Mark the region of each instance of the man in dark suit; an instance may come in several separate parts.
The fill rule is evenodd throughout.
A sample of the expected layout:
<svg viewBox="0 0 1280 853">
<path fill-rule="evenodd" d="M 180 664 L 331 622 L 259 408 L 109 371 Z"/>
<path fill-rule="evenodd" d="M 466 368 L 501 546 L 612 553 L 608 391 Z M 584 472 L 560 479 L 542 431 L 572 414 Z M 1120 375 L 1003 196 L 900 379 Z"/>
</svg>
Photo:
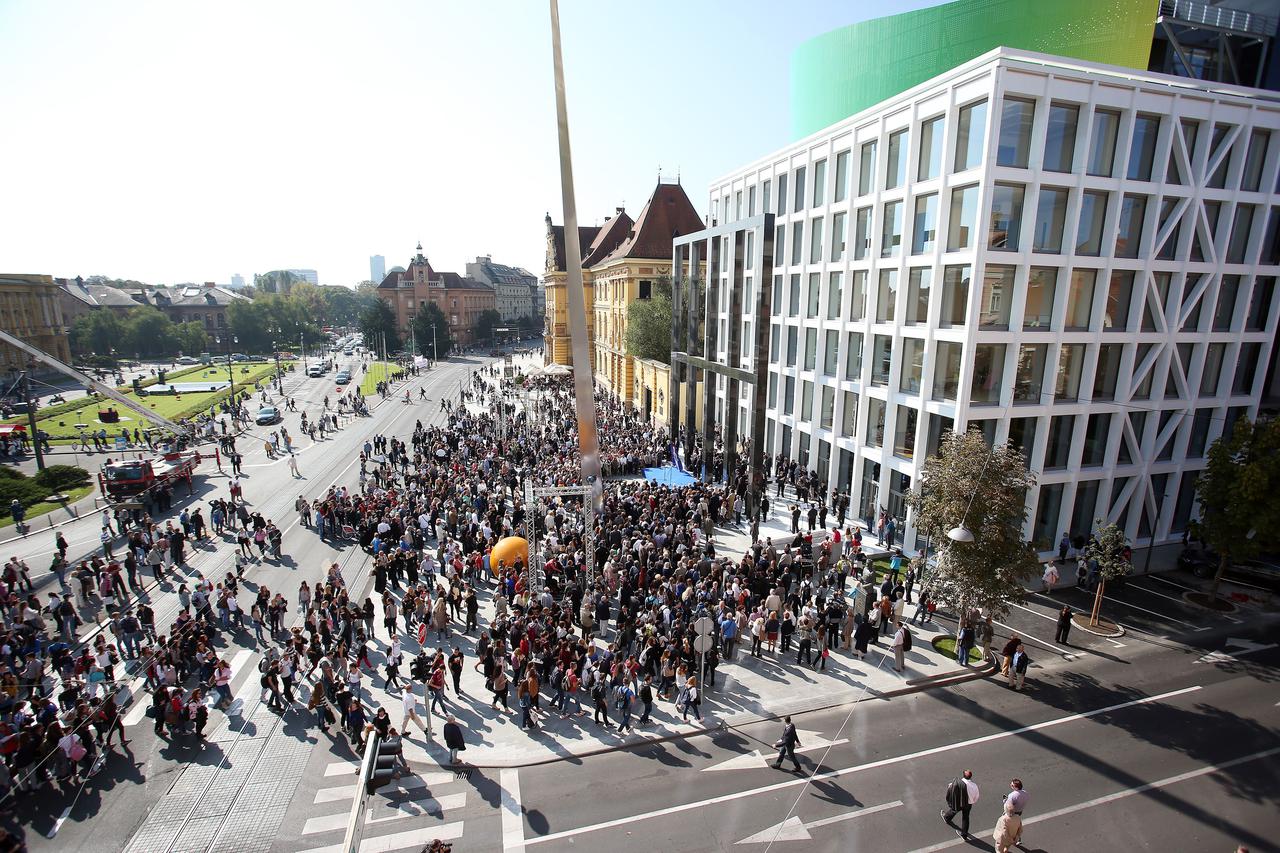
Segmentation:
<svg viewBox="0 0 1280 853">
<path fill-rule="evenodd" d="M 971 780 L 973 775 L 971 770 L 964 770 L 962 778 L 953 779 L 948 785 L 946 793 L 946 801 L 947 807 L 941 811 L 941 815 L 945 822 L 954 827 L 952 820 L 958 812 L 961 816 L 961 825 L 957 832 L 963 837 L 969 836 L 970 814 L 972 807 L 978 800 L 979 792 L 977 784 Z"/>
<path fill-rule="evenodd" d="M 790 758 L 794 766 L 794 771 L 798 772 L 802 769 L 795 753 L 795 749 L 800 743 L 796 729 L 788 715 L 784 720 L 784 727 L 782 735 L 775 745 L 778 749 L 777 759 L 773 765 L 775 769 L 780 769 L 783 758 Z"/>
</svg>

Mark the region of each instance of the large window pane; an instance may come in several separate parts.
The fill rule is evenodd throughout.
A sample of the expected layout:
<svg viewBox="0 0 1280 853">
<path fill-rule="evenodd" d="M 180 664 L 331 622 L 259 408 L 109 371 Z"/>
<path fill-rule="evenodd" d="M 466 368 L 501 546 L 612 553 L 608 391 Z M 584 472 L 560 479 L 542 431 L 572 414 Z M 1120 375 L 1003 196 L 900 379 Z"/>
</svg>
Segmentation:
<svg viewBox="0 0 1280 853">
<path fill-rule="evenodd" d="M 1080 383 L 1086 344 L 1062 344 L 1060 353 L 1055 385 L 1055 402 L 1073 402 L 1079 399 Z"/>
<path fill-rule="evenodd" d="M 1124 344 L 1103 344 L 1099 348 L 1092 398 L 1095 401 L 1101 401 L 1114 400 Z"/>
<path fill-rule="evenodd" d="M 964 344 L 958 342 L 938 341 L 936 345 L 937 352 L 935 361 L 932 396 L 934 400 L 956 400 L 958 395 L 960 380 L 961 358 Z"/>
<path fill-rule="evenodd" d="M 804 208 L 805 191 L 806 183 L 806 168 L 802 166 L 795 170 L 794 191 L 795 196 L 794 199 L 793 212 L 800 213 Z"/>
<path fill-rule="evenodd" d="M 867 279 L 868 273 L 864 271 L 852 271 L 851 276 L 850 299 L 850 314 L 849 319 L 853 321 L 861 320 L 865 315 L 865 307 L 867 288 Z"/>
<path fill-rule="evenodd" d="M 803 368 L 806 371 L 813 371 L 816 366 L 817 340 L 817 330 L 813 328 L 807 328 L 805 331 L 805 344 Z"/>
<path fill-rule="evenodd" d="M 788 175 L 784 173 L 778 176 L 778 191 L 776 215 L 781 216 L 787 212 L 787 207 L 788 195 L 787 191 L 788 187 Z"/>
<path fill-rule="evenodd" d="M 834 329 L 827 329 L 824 334 L 825 343 L 824 347 L 823 370 L 824 375 L 833 377 L 837 375 L 839 365 L 838 358 L 839 331 Z"/>
<path fill-rule="evenodd" d="M 896 407 L 894 452 L 896 456 L 907 459 L 912 459 L 914 455 L 918 417 L 918 410 L 907 406 L 899 405 Z"/>
<path fill-rule="evenodd" d="M 840 202 L 846 200 L 848 193 L 849 167 L 850 152 L 846 150 L 839 152 L 836 156 L 834 198 L 834 202 Z"/>
<path fill-rule="evenodd" d="M 1006 344 L 978 344 L 975 349 L 974 371 L 971 386 L 970 400 L 974 404 L 996 404 L 1000 402 L 1000 392 L 1003 379 Z"/>
<path fill-rule="evenodd" d="M 868 417 L 865 443 L 870 447 L 879 447 L 883 445 L 884 439 L 886 402 L 870 396 L 867 407 Z"/>
<path fill-rule="evenodd" d="M 800 305 L 801 279 L 799 274 L 791 274 L 789 282 L 789 316 L 794 317 L 799 316 Z"/>
<path fill-rule="evenodd" d="M 1236 210 L 1225 261 L 1229 263 L 1244 263 L 1254 216 L 1255 206 L 1246 204 L 1237 204 Z"/>
<path fill-rule="evenodd" d="M 859 381 L 861 377 L 864 338 L 862 332 L 850 332 L 847 337 L 846 368 L 845 379 L 852 381 Z"/>
<path fill-rule="evenodd" d="M 940 174 L 944 139 L 943 128 L 943 117 L 939 116 L 933 119 L 922 122 L 920 127 L 919 158 L 917 180 L 928 180 L 936 177 Z"/>
<path fill-rule="evenodd" d="M 775 229 L 775 241 L 774 266 L 781 267 L 785 265 L 786 252 L 785 254 L 786 228 L 785 224 L 778 224 Z"/>
<path fill-rule="evenodd" d="M 825 203 L 825 190 L 827 166 L 827 161 L 823 159 L 818 161 L 814 164 L 812 202 L 812 207 L 819 207 Z"/>
<path fill-rule="evenodd" d="M 822 386 L 821 391 L 821 404 L 819 426 L 823 429 L 831 429 L 833 424 L 834 415 L 835 389 L 830 386 Z"/>
<path fill-rule="evenodd" d="M 898 270 L 881 270 L 879 277 L 876 311 L 876 322 L 892 322 L 895 316 L 898 287 Z"/>
<path fill-rule="evenodd" d="M 1068 189 L 1046 187 L 1041 189 L 1037 205 L 1037 212 L 1033 243 L 1033 251 L 1045 253 L 1061 253 L 1068 197 Z"/>
<path fill-rule="evenodd" d="M 871 208 L 867 207 L 856 210 L 854 241 L 854 260 L 860 260 L 866 258 L 869 253 L 871 237 Z"/>
<path fill-rule="evenodd" d="M 1139 256 L 1147 203 L 1147 196 L 1125 194 L 1122 201 L 1115 251 L 1115 257 L 1135 258 Z"/>
<path fill-rule="evenodd" d="M 837 271 L 829 273 L 828 278 L 826 318 L 830 320 L 838 319 L 841 315 L 842 301 L 842 285 L 843 273 Z"/>
<path fill-rule="evenodd" d="M 846 213 L 841 212 L 832 215 L 831 252 L 830 260 L 837 263 L 843 259 L 846 246 Z"/>
<path fill-rule="evenodd" d="M 873 359 L 871 369 L 871 385 L 884 385 L 888 383 L 890 374 L 892 355 L 892 335 L 875 335 L 873 341 Z"/>
<path fill-rule="evenodd" d="M 1036 404 L 1040 404 L 1048 351 L 1048 344 L 1034 344 L 1020 346 L 1013 395 L 1014 402 Z"/>
<path fill-rule="evenodd" d="M 1064 488 L 1064 483 L 1044 484 L 1039 490 L 1039 498 L 1032 535 L 1034 546 L 1038 551 L 1052 550 L 1056 545 L 1058 533 L 1058 525 Z"/>
<path fill-rule="evenodd" d="M 858 189 L 858 195 L 862 196 L 871 192 L 875 173 L 876 151 L 876 141 L 865 142 L 860 148 L 860 155 Z"/>
<path fill-rule="evenodd" d="M 1028 279 L 1026 302 L 1024 309 L 1023 326 L 1025 330 L 1040 331 L 1049 331 L 1051 327 L 1056 291 L 1058 267 L 1031 267 Z"/>
<path fill-rule="evenodd" d="M 915 201 L 915 213 L 913 227 L 912 254 L 917 255 L 932 252 L 936 243 L 937 213 L 938 194 L 929 194 L 924 196 L 917 197 Z"/>
<path fill-rule="evenodd" d="M 883 205 L 883 218 L 881 252 L 881 257 L 897 257 L 901 252 L 903 225 L 903 202 L 899 201 L 887 202 Z"/>
<path fill-rule="evenodd" d="M 952 190 L 949 223 L 948 251 L 962 250 L 972 247 L 977 217 L 978 189 L 976 185 Z"/>
<path fill-rule="evenodd" d="M 889 134 L 887 152 L 887 162 L 885 190 L 897 188 L 905 183 L 907 161 L 906 163 L 908 137 L 906 129 Z"/>
<path fill-rule="evenodd" d="M 1260 128 L 1251 132 L 1249 145 L 1241 178 L 1241 189 L 1249 192 L 1258 191 L 1260 187 L 1261 176 L 1266 160 L 1267 151 L 1271 134 L 1268 130 Z"/>
<path fill-rule="evenodd" d="M 1134 279 L 1135 275 L 1134 271 L 1114 270 L 1111 276 L 1103 320 L 1103 331 L 1122 332 L 1128 329 L 1133 299 Z"/>
<path fill-rule="evenodd" d="M 1111 177 L 1113 171 L 1120 117 L 1119 111 L 1095 109 L 1093 116 L 1089 156 L 1087 167 L 1088 174 L 1098 176 Z"/>
<path fill-rule="evenodd" d="M 842 416 L 841 421 L 841 431 L 844 436 L 853 437 L 856 431 L 858 404 L 858 394 L 847 391 L 841 391 Z"/>
<path fill-rule="evenodd" d="M 997 250 L 1018 251 L 1022 219 L 1024 189 L 1023 185 L 997 183 L 994 187 L 988 241 L 989 248 Z"/>
<path fill-rule="evenodd" d="M 1079 115 L 1079 106 L 1057 103 L 1050 105 L 1046 134 L 1046 142 L 1043 168 L 1048 171 L 1070 172 L 1072 167 Z"/>
<path fill-rule="evenodd" d="M 795 385 L 795 377 L 791 375 L 787 375 L 784 379 L 783 408 L 784 414 L 791 415 L 794 411 Z"/>
<path fill-rule="evenodd" d="M 812 407 L 813 401 L 813 383 L 806 380 L 802 380 L 801 385 L 801 401 L 799 413 L 799 420 L 803 421 L 807 421 L 811 420 Z"/>
<path fill-rule="evenodd" d="M 1034 102 L 1028 100 L 1006 97 L 1003 101 L 998 143 L 997 165 L 1024 168 L 1028 166 L 1032 127 L 1034 115 Z"/>
<path fill-rule="evenodd" d="M 909 325 L 928 323 L 929 302 L 931 290 L 932 268 L 925 268 L 913 268 L 909 270 L 909 278 L 905 322 Z"/>
<path fill-rule="evenodd" d="M 1105 460 L 1105 455 L 1112 417 L 1111 413 L 1092 413 L 1087 418 L 1081 462 L 1082 467 L 1094 467 L 1101 466 Z"/>
<path fill-rule="evenodd" d="M 900 379 L 899 390 L 905 393 L 918 394 L 921 389 L 921 382 L 923 371 L 925 342 L 920 339 L 906 337 L 902 339 L 903 349 L 903 355 Z"/>
<path fill-rule="evenodd" d="M 1080 217 L 1077 232 L 1076 254 L 1094 256 L 1101 254 L 1101 244 L 1109 194 L 1104 191 L 1086 191 L 1082 194 Z"/>
<path fill-rule="evenodd" d="M 804 225 L 803 221 L 797 221 L 792 223 L 792 230 L 791 239 L 792 243 L 791 266 L 800 266 L 803 262 L 803 229 Z"/>
<path fill-rule="evenodd" d="M 1055 416 L 1050 419 L 1050 423 L 1044 463 L 1044 470 L 1053 470 L 1066 468 L 1069 460 L 1072 435 L 1074 424 L 1074 416 Z"/>
<path fill-rule="evenodd" d="M 810 228 L 810 239 L 811 241 L 809 262 L 813 264 L 821 263 L 823 259 L 823 236 L 824 232 L 823 223 L 823 217 L 817 217 L 812 220 Z"/>
<path fill-rule="evenodd" d="M 1217 396 L 1218 390 L 1226 348 L 1226 343 L 1211 343 L 1206 348 L 1206 357 L 1201 378 L 1200 392 L 1202 396 Z"/>
<path fill-rule="evenodd" d="M 786 363 L 788 367 L 795 367 L 797 363 L 798 353 L 798 329 L 794 326 L 787 326 L 787 344 Z"/>
<path fill-rule="evenodd" d="M 983 100 L 963 107 L 958 111 L 956 147 L 954 161 L 954 171 L 961 171 L 979 166 L 983 160 L 987 102 Z"/>
<path fill-rule="evenodd" d="M 1250 300 L 1246 322 L 1246 331 L 1261 331 L 1265 330 L 1275 289 L 1275 277 L 1258 277 L 1255 281 Z"/>
<path fill-rule="evenodd" d="M 951 265 L 944 268 L 943 287 L 939 318 L 939 328 L 947 328 L 964 325 L 967 317 L 968 292 L 971 268 L 967 265 Z"/>
<path fill-rule="evenodd" d="M 1078 331 L 1087 330 L 1090 326 L 1097 275 L 1097 271 L 1088 269 L 1074 269 L 1072 273 L 1064 326 L 1067 331 Z"/>
<path fill-rule="evenodd" d="M 1255 341 L 1242 343 L 1236 359 L 1236 364 L 1231 393 L 1235 395 L 1251 395 L 1257 374 L 1261 344 Z"/>
<path fill-rule="evenodd" d="M 1015 273 L 1016 268 L 1012 266 L 987 264 L 984 272 L 982 297 L 979 308 L 979 327 L 985 329 L 1008 329 Z"/>
<path fill-rule="evenodd" d="M 1152 180 L 1154 158 L 1161 120 L 1159 115 L 1138 114 L 1135 120 L 1126 176 L 1131 180 L 1148 181 Z"/>
<path fill-rule="evenodd" d="M 821 273 L 814 272 L 809 274 L 808 280 L 807 307 L 806 316 L 811 319 L 818 318 L 821 293 Z"/>
<path fill-rule="evenodd" d="M 1231 331 L 1234 318 L 1240 284 L 1240 275 L 1222 275 L 1219 287 L 1218 296 L 1213 319 L 1213 331 Z"/>
</svg>

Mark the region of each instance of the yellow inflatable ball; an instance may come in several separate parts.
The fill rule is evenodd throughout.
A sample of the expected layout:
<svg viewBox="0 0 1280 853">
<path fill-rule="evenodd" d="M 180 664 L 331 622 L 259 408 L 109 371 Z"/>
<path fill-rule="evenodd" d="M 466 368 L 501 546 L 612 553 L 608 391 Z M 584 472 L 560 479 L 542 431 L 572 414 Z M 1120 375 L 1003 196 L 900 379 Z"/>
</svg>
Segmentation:
<svg viewBox="0 0 1280 853">
<path fill-rule="evenodd" d="M 509 568 L 513 567 L 517 559 L 521 560 L 523 565 L 528 566 L 528 541 L 521 537 L 512 536 L 504 538 L 493 547 L 488 557 L 489 569 L 492 574 L 496 576 L 498 567 L 500 563 Z"/>
</svg>

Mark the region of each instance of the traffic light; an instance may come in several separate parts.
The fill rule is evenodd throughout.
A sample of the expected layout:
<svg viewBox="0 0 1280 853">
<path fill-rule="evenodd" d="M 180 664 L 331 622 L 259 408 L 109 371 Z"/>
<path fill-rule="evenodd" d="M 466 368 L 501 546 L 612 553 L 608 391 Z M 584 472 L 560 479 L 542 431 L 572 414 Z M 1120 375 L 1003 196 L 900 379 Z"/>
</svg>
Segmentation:
<svg viewBox="0 0 1280 853">
<path fill-rule="evenodd" d="M 365 782 L 367 794 L 372 795 L 380 788 L 392 782 L 398 774 L 398 765 L 401 759 L 401 741 L 398 736 L 383 738 L 374 734 L 375 743 L 373 760 L 369 770 L 369 775 Z"/>
</svg>

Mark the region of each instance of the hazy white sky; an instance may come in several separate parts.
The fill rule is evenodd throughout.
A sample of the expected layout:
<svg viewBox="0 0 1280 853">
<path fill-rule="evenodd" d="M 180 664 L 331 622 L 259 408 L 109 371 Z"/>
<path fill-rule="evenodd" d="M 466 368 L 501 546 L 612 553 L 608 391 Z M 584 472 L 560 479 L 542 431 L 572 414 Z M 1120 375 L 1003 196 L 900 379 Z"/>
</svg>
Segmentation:
<svg viewBox="0 0 1280 853">
<path fill-rule="evenodd" d="M 322 283 L 351 285 L 369 276 L 368 255 L 385 254 L 388 267 L 405 264 L 419 239 L 435 267 L 460 271 L 477 254 L 542 272 L 545 212 L 561 220 L 546 0 L 185 2 L 129 0 L 0 0 L 0 271 L 69 276 L 99 274 L 154 282 L 219 281 L 276 268 L 316 268 Z M 795 45 L 841 24 L 929 4 L 928 0 L 865 3 L 800 0 L 561 1 L 561 12 L 579 217 L 590 225 L 623 203 L 636 214 L 658 178 L 679 172 L 694 205 L 704 211 L 710 180 L 789 141 L 788 63 Z"/>
</svg>

